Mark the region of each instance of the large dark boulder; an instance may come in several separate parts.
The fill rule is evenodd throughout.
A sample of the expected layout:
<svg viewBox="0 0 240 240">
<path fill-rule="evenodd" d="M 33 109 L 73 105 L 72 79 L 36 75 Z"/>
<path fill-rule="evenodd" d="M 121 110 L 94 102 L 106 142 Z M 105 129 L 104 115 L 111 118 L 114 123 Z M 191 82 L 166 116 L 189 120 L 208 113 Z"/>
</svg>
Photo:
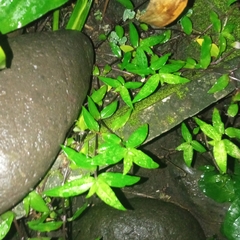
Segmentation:
<svg viewBox="0 0 240 240">
<path fill-rule="evenodd" d="M 174 204 L 155 199 L 141 198 L 135 198 L 130 200 L 133 210 L 121 211 L 114 209 L 103 203 L 101 203 L 91 208 L 80 220 L 74 230 L 80 232 L 76 239 L 83 240 L 93 240 L 100 236 L 105 240 L 152 240 L 191 240 L 195 239 L 202 240 L 206 240 L 203 230 L 195 218 L 186 210 Z"/>
<path fill-rule="evenodd" d="M 93 49 L 90 41 L 84 34 L 74 31 L 60 31 L 56 32 L 47 32 L 23 35 L 9 40 L 9 45 L 12 52 L 8 52 L 8 63 L 11 67 L 0 72 L 0 131 L 1 135 L 0 142 L 0 214 L 12 207 L 26 195 L 39 181 L 44 175 L 54 160 L 60 149 L 60 144 L 63 143 L 66 134 L 78 115 L 82 104 L 89 88 L 93 62 Z"/>
</svg>

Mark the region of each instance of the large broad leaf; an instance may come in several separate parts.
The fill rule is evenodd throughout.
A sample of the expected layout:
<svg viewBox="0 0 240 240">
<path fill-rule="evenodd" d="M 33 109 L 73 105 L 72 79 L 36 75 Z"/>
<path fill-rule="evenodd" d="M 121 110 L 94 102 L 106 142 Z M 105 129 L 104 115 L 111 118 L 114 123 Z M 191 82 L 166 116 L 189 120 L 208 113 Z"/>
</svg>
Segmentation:
<svg viewBox="0 0 240 240">
<path fill-rule="evenodd" d="M 49 1 L 45 0 L 33 0 L 29 1 L 23 0 L 4 0 L 0 1 L 0 32 L 3 34 L 7 33 L 14 30 L 22 27 L 40 17 L 51 10 L 52 10 L 59 7 L 68 1 L 66 0 L 53 0 Z"/>
<path fill-rule="evenodd" d="M 199 188 L 203 191 L 203 193 L 217 202 L 221 203 L 231 201 L 235 198 L 234 184 L 230 177 L 226 175 L 218 174 L 214 171 L 206 171 L 201 177 L 201 178 L 198 183 L 199 184 Z"/>
<path fill-rule="evenodd" d="M 240 239 L 239 237 L 240 235 L 240 200 L 238 197 L 232 204 L 228 210 L 224 220 L 222 228 L 223 232 L 227 238 L 229 240 L 235 240 Z"/>
</svg>

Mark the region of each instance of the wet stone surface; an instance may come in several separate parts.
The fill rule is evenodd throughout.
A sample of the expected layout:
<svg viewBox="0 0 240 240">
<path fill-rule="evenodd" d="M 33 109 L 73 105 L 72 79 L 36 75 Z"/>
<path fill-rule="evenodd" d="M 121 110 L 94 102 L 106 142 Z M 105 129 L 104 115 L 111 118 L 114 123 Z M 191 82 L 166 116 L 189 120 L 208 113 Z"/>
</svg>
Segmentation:
<svg viewBox="0 0 240 240">
<path fill-rule="evenodd" d="M 26 195 L 39 181 L 44 175 L 49 168 L 58 153 L 68 131 L 79 113 L 81 105 L 85 98 L 90 84 L 93 60 L 93 49 L 91 43 L 87 37 L 80 32 L 70 31 L 57 31 L 23 35 L 9 40 L 9 44 L 12 52 L 7 56 L 13 56 L 10 68 L 4 70 L 0 72 L 0 130 L 1 134 L 0 143 L 0 214 L 12 207 Z"/>
<path fill-rule="evenodd" d="M 92 240 L 101 237 L 105 240 L 148 240 L 186 240 L 199 239 L 197 240 L 205 239 L 204 233 L 196 219 L 186 210 L 183 209 L 174 204 L 155 199 L 141 198 L 134 198 L 129 200 L 133 210 L 121 211 L 112 208 L 103 203 L 93 207 L 84 215 L 78 223 L 79 231 L 79 235 L 76 239 L 83 240 Z"/>
</svg>

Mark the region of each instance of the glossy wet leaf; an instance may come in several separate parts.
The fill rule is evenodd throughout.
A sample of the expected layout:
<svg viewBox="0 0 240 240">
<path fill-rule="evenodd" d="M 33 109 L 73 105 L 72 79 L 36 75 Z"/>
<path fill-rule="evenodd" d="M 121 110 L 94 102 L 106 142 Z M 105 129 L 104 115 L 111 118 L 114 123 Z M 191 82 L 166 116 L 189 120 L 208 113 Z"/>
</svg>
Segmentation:
<svg viewBox="0 0 240 240">
<path fill-rule="evenodd" d="M 229 83 L 230 80 L 228 74 L 224 74 L 219 78 L 218 78 L 216 82 L 214 84 L 208 91 L 208 93 L 215 93 L 220 91 L 226 88 Z"/>
<path fill-rule="evenodd" d="M 103 108 L 103 109 L 100 113 L 100 115 L 101 119 L 105 119 L 111 117 L 116 111 L 118 107 L 118 101 L 115 101 L 111 103 Z"/>
<path fill-rule="evenodd" d="M 76 196 L 85 192 L 92 186 L 95 181 L 95 180 L 93 177 L 89 176 L 85 176 L 85 177 L 78 178 L 65 183 L 63 186 L 59 186 L 45 191 L 44 192 L 45 195 L 53 197 L 62 197 L 66 198 L 74 196 Z"/>
<path fill-rule="evenodd" d="M 136 183 L 140 180 L 140 177 L 127 175 L 124 175 L 120 173 L 108 172 L 107 172 L 100 174 L 98 177 L 98 179 L 101 179 L 106 182 L 109 186 L 114 187 L 122 188 L 126 186 L 130 186 L 135 184 Z"/>
<path fill-rule="evenodd" d="M 54 221 L 50 222 L 40 223 L 37 221 L 29 221 L 31 222 L 27 222 L 29 228 L 36 231 L 43 232 L 50 232 L 58 229 L 62 226 L 63 222 L 61 221 Z"/>
<path fill-rule="evenodd" d="M 153 35 L 147 38 L 143 39 L 140 43 L 140 47 L 144 48 L 147 47 L 152 47 L 156 45 L 164 42 L 165 38 L 166 38 L 164 34 L 159 34 L 161 35 Z"/>
<path fill-rule="evenodd" d="M 69 160 L 71 160 L 74 164 L 80 168 L 87 169 L 92 171 L 96 169 L 96 165 L 95 167 L 92 163 L 92 159 L 88 157 L 84 154 L 73 149 L 69 147 L 65 146 L 61 145 L 63 151 Z"/>
<path fill-rule="evenodd" d="M 235 117 L 237 114 L 239 110 L 238 104 L 236 103 L 231 103 L 228 108 L 227 113 L 229 117 Z"/>
<path fill-rule="evenodd" d="M 122 86 L 117 89 L 116 90 L 117 92 L 118 90 L 122 99 L 126 104 L 126 105 L 132 109 L 133 109 L 133 105 L 132 100 L 130 94 L 128 90 L 125 86 Z"/>
<path fill-rule="evenodd" d="M 200 128 L 204 133 L 206 135 L 211 138 L 215 140 L 221 140 L 221 134 L 219 134 L 219 133 L 212 125 L 208 124 L 201 120 L 195 117 L 194 119 L 199 126 Z"/>
<path fill-rule="evenodd" d="M 206 149 L 202 144 L 195 140 L 193 140 L 192 142 L 191 140 L 191 145 L 193 148 L 195 150 L 201 153 L 206 152 Z"/>
<path fill-rule="evenodd" d="M 97 107 L 94 102 L 91 98 L 92 97 L 87 96 L 88 102 L 88 108 L 90 113 L 93 117 L 94 119 L 99 120 L 100 116 L 100 114 Z"/>
<path fill-rule="evenodd" d="M 175 149 L 179 151 L 183 151 L 183 155 L 184 161 L 188 167 L 190 167 L 192 163 L 193 155 L 193 148 L 189 142 L 185 142 L 181 144 Z"/>
<path fill-rule="evenodd" d="M 148 126 L 149 125 L 145 124 L 143 125 L 136 130 L 131 134 L 126 142 L 126 147 L 135 148 L 139 146 L 144 142 L 147 137 L 148 133 Z"/>
<path fill-rule="evenodd" d="M 104 181 L 100 178 L 101 179 L 97 179 L 97 188 L 96 193 L 100 199 L 110 206 L 120 210 L 126 210 L 119 200 L 118 199 L 113 191 L 109 185 Z"/>
<path fill-rule="evenodd" d="M 192 136 L 185 123 L 182 123 L 181 126 L 181 131 L 183 139 L 187 142 L 191 142 L 192 140 Z"/>
<path fill-rule="evenodd" d="M 87 110 L 83 105 L 82 107 L 82 113 L 84 121 L 84 122 L 88 128 L 90 130 L 94 132 L 98 132 L 99 130 L 99 125 L 98 123 L 94 118 Z"/>
<path fill-rule="evenodd" d="M 115 26 L 115 31 L 120 39 L 121 38 L 124 36 L 124 30 L 122 26 L 118 25 Z"/>
<path fill-rule="evenodd" d="M 218 109 L 214 108 L 214 110 L 212 116 L 212 120 L 213 126 L 218 132 L 218 133 L 222 135 L 223 133 L 224 135 L 224 123 L 222 122 L 220 114 Z"/>
<path fill-rule="evenodd" d="M 159 58 L 158 57 L 155 61 L 151 62 L 150 68 L 154 70 L 158 70 L 164 66 L 168 60 L 171 54 L 172 53 L 168 53 L 166 54 L 165 54 Z"/>
<path fill-rule="evenodd" d="M 111 126 L 112 130 L 117 130 L 124 126 L 130 117 L 132 112 L 132 109 L 127 110 L 121 117 L 119 117 L 115 118 L 111 123 Z"/>
<path fill-rule="evenodd" d="M 113 42 L 109 42 L 109 44 L 111 48 L 112 52 L 116 57 L 121 58 L 122 54 L 120 47 L 115 43 Z"/>
<path fill-rule="evenodd" d="M 231 201 L 235 198 L 235 194 L 233 182 L 230 177 L 231 176 L 226 175 L 218 174 L 214 171 L 208 171 L 203 174 L 200 179 L 198 183 L 199 187 L 203 192 L 205 195 L 220 203 Z"/>
<path fill-rule="evenodd" d="M 0 27 L 0 31 L 3 35 L 4 34 L 22 27 L 44 15 L 46 13 L 61 6 L 62 5 L 68 1 L 66 0 L 61 0 L 43 1 L 33 0 L 29 1 L 23 0 L 4 0 L 6 1 L 1 1 L 0 8 L 0 20 L 1 24 Z"/>
<path fill-rule="evenodd" d="M 134 59 L 133 59 L 132 63 L 140 68 L 138 69 L 141 70 L 141 68 L 148 68 L 148 59 L 145 53 L 142 48 L 137 48 Z"/>
<path fill-rule="evenodd" d="M 222 227 L 224 234 L 227 238 L 229 240 L 235 240 L 240 238 L 240 199 L 238 198 L 236 198 L 231 205 L 228 210 L 225 216 L 224 221 Z"/>
<path fill-rule="evenodd" d="M 219 141 L 214 141 L 213 154 L 214 157 L 217 164 L 219 168 L 222 173 L 226 173 L 227 169 L 227 153 L 224 142 L 223 140 Z"/>
<path fill-rule="evenodd" d="M 223 141 L 225 149 L 228 155 L 232 156 L 232 157 L 240 160 L 240 151 L 239 147 L 229 140 L 228 139 L 224 139 Z"/>
<path fill-rule="evenodd" d="M 115 164 L 122 160 L 125 154 L 126 150 L 125 148 L 121 147 L 121 145 L 117 144 L 105 143 L 101 145 L 99 150 L 100 152 L 101 153 L 97 155 L 92 158 L 92 160 L 95 165 L 104 166 L 108 165 Z"/>
<path fill-rule="evenodd" d="M 131 156 L 130 157 L 127 153 L 124 157 L 123 164 L 123 174 L 126 175 L 131 169 L 133 165 L 133 162 Z"/>
<path fill-rule="evenodd" d="M 156 74 L 152 76 L 151 76 L 144 85 L 139 92 L 134 98 L 132 102 L 134 103 L 140 101 L 145 98 L 149 96 L 155 91 L 159 84 L 159 76 L 160 75 Z"/>
<path fill-rule="evenodd" d="M 141 167 L 150 169 L 157 168 L 160 166 L 155 162 L 153 161 L 151 157 L 144 153 L 140 150 L 134 149 L 136 148 L 127 148 L 127 149 L 125 157 L 129 158 L 137 165 Z"/>
<path fill-rule="evenodd" d="M 136 89 L 141 87 L 143 83 L 139 82 L 128 82 L 123 85 L 128 89 Z"/>
<path fill-rule="evenodd" d="M 30 207 L 34 209 L 35 211 L 42 212 L 49 212 L 49 209 L 42 197 L 42 196 L 37 193 L 38 192 L 33 191 L 29 193 L 28 198 L 29 196 L 29 201 Z"/>
<path fill-rule="evenodd" d="M 192 32 L 192 23 L 189 17 L 185 15 L 186 16 L 184 16 L 180 19 L 180 23 L 183 30 L 187 35 L 190 35 Z"/>
<path fill-rule="evenodd" d="M 189 82 L 190 80 L 186 78 L 182 77 L 181 76 L 168 73 L 159 73 L 158 76 L 159 74 L 159 79 L 162 84 L 164 83 L 173 84 L 183 84 Z"/>
<path fill-rule="evenodd" d="M 5 235 L 6 236 L 10 229 L 14 218 L 14 213 L 12 211 L 8 211 L 6 212 L 1 215 L 0 216 L 0 239 L 4 239 Z"/>
<path fill-rule="evenodd" d="M 240 139 L 240 129 L 235 128 L 231 127 L 230 127 L 225 130 L 225 134 L 232 138 L 236 138 Z"/>
<path fill-rule="evenodd" d="M 111 133 L 104 133 L 101 135 L 103 140 L 108 143 L 116 144 L 120 144 L 122 140 L 120 140 L 122 139 L 115 134 Z M 103 152 L 105 150 L 104 148 Z"/>
<path fill-rule="evenodd" d="M 219 44 L 218 42 L 219 48 L 219 55 L 220 57 L 222 53 L 225 52 L 225 51 L 227 47 L 227 41 L 225 37 L 224 38 L 223 34 L 220 34 L 219 37 Z"/>
<path fill-rule="evenodd" d="M 129 51 L 130 52 L 125 52 L 122 59 L 122 63 L 118 65 L 121 70 L 125 69 L 130 62 L 130 61 L 132 57 L 132 53 Z"/>
<path fill-rule="evenodd" d="M 137 30 L 135 26 L 131 21 L 129 24 L 129 38 L 131 45 L 135 48 L 137 48 L 139 43 L 139 35 Z"/>
<path fill-rule="evenodd" d="M 6 57 L 5 53 L 0 45 L 0 70 L 4 69 L 6 66 Z"/>
<path fill-rule="evenodd" d="M 67 221 L 70 222 L 71 222 L 78 218 L 84 211 L 88 206 L 88 205 L 86 202 L 83 206 L 77 209 L 71 218 L 67 218 Z"/>
</svg>

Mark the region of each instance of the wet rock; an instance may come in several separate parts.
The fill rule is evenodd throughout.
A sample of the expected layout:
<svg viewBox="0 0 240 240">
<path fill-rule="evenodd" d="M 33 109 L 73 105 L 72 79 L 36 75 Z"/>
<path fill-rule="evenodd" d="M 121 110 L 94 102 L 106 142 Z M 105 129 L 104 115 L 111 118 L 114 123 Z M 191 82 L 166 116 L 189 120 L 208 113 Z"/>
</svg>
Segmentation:
<svg viewBox="0 0 240 240">
<path fill-rule="evenodd" d="M 80 32 L 72 31 L 58 31 L 24 35 L 9 40 L 9 44 L 13 53 L 13 57 L 10 68 L 0 72 L 0 131 L 1 135 L 0 142 L 0 213 L 2 213 L 14 205 L 19 201 L 36 185 L 46 172 L 54 160 L 60 149 L 60 144 L 63 143 L 66 134 L 79 113 L 81 105 L 85 98 L 89 87 L 93 61 L 93 51 L 91 43 L 87 37 Z"/>
<path fill-rule="evenodd" d="M 187 211 L 174 204 L 155 199 L 139 198 L 130 199 L 130 202 L 134 210 L 129 210 L 124 212 L 112 208 L 103 203 L 93 207 L 80 219 L 78 227 L 79 235 L 76 239 L 83 240 L 91 240 L 101 236 L 105 240 L 130 240 L 147 240 L 145 239 L 154 240 L 181 240 L 206 239 L 203 231 L 196 219 Z"/>
</svg>

